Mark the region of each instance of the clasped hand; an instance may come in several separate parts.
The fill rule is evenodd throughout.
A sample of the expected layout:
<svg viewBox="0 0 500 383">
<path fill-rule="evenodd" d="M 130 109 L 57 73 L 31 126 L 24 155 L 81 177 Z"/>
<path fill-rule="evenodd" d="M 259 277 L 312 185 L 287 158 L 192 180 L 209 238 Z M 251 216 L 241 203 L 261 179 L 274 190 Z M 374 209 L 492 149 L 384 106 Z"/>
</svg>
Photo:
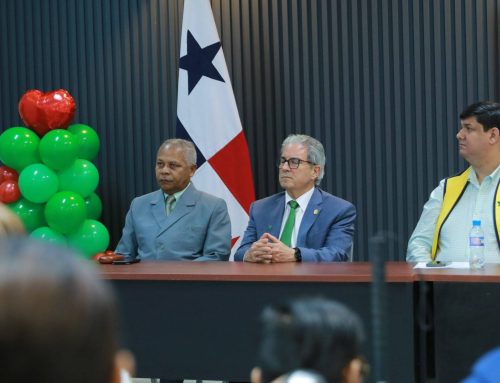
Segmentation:
<svg viewBox="0 0 500 383">
<path fill-rule="evenodd" d="M 250 248 L 246 253 L 244 259 L 245 262 L 262 263 L 295 262 L 295 250 L 292 248 L 286 245 L 274 236 L 268 233 L 264 233 L 257 241 L 252 244 Z"/>
</svg>

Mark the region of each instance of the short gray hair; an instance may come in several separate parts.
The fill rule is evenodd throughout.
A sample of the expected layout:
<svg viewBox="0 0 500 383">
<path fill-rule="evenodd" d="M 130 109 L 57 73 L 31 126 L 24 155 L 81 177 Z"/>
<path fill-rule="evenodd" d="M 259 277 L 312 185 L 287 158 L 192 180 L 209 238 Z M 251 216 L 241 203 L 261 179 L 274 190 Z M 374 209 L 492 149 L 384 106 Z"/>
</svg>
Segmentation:
<svg viewBox="0 0 500 383">
<path fill-rule="evenodd" d="M 297 134 L 291 134 L 282 142 L 281 152 L 283 152 L 285 146 L 292 144 L 299 144 L 304 146 L 307 150 L 307 160 L 312 163 L 320 166 L 320 173 L 318 177 L 315 182 L 316 186 L 319 186 L 324 176 L 324 171 L 326 160 L 326 158 L 323 145 L 316 139 L 307 135 Z"/>
<path fill-rule="evenodd" d="M 194 144 L 190 141 L 182 139 L 176 138 L 171 138 L 173 139 L 168 139 L 161 144 L 158 150 L 159 152 L 163 148 L 167 146 L 174 146 L 179 148 L 183 151 L 186 162 L 190 165 L 197 165 L 197 155 L 196 150 Z"/>
</svg>

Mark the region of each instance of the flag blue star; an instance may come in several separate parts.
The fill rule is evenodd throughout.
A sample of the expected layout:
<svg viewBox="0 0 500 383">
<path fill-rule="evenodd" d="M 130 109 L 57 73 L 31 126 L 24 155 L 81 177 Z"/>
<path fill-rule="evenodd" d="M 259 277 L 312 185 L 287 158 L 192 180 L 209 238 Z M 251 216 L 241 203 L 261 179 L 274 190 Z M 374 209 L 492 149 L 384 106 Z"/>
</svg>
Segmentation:
<svg viewBox="0 0 500 383">
<path fill-rule="evenodd" d="M 219 81 L 224 82 L 224 80 L 213 64 L 212 62 L 221 47 L 221 43 L 217 42 L 202 48 L 188 29 L 187 34 L 187 55 L 180 58 L 180 68 L 185 69 L 188 73 L 188 94 L 192 93 L 191 92 L 203 76 Z"/>
</svg>

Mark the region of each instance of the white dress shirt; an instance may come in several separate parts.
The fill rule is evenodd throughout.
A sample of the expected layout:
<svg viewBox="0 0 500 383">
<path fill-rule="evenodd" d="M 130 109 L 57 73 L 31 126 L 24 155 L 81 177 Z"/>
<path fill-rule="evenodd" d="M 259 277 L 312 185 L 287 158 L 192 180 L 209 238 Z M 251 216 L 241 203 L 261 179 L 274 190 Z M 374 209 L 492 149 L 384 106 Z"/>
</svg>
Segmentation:
<svg viewBox="0 0 500 383">
<path fill-rule="evenodd" d="M 473 168 L 468 177 L 469 182 L 462 196 L 442 226 L 439 241 L 439 246 L 436 259 L 443 261 L 456 261 L 463 262 L 468 261 L 469 252 L 468 239 L 473 219 L 480 220 L 485 242 L 484 254 L 487 263 L 500 263 L 500 251 L 496 236 L 493 209 L 493 202 L 500 177 L 500 165 L 492 173 L 484 178 L 480 185 L 475 172 Z M 424 206 L 422 214 L 416 227 L 409 241 L 406 258 L 407 261 L 430 261 L 435 226 L 442 206 L 444 185 L 445 180 L 442 180 L 437 188 L 433 190 L 428 201 Z"/>
<path fill-rule="evenodd" d="M 294 227 L 292 232 L 291 245 L 292 248 L 296 247 L 297 238 L 301 222 L 305 211 L 315 189 L 314 187 L 308 191 L 295 200 L 298 204 L 298 207 L 296 209 L 295 222 Z M 287 203 L 293 199 L 286 191 L 285 196 L 285 211 L 284 213 L 280 231 L 280 238 L 283 231 L 285 224 L 290 212 L 290 205 Z"/>
</svg>

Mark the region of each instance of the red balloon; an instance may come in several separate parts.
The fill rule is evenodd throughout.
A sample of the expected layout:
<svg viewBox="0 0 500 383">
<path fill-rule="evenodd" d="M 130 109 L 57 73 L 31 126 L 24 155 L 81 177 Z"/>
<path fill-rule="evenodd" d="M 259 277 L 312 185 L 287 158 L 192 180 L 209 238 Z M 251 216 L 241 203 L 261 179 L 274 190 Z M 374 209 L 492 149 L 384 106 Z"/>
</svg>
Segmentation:
<svg viewBox="0 0 500 383">
<path fill-rule="evenodd" d="M 19 175 L 16 170 L 6 166 L 0 166 L 0 184 L 7 180 L 16 181 L 18 180 L 19 176 Z"/>
<path fill-rule="evenodd" d="M 0 201 L 4 203 L 11 203 L 15 202 L 20 199 L 21 194 L 17 181 L 9 180 L 5 181 L 0 184 Z"/>
<path fill-rule="evenodd" d="M 28 90 L 21 98 L 18 105 L 20 115 L 25 124 L 31 128 L 41 137 L 51 130 L 56 129 L 63 129 L 67 127 L 73 119 L 76 109 L 76 104 L 70 93 L 63 89 L 44 93 L 39 90 Z"/>
</svg>

